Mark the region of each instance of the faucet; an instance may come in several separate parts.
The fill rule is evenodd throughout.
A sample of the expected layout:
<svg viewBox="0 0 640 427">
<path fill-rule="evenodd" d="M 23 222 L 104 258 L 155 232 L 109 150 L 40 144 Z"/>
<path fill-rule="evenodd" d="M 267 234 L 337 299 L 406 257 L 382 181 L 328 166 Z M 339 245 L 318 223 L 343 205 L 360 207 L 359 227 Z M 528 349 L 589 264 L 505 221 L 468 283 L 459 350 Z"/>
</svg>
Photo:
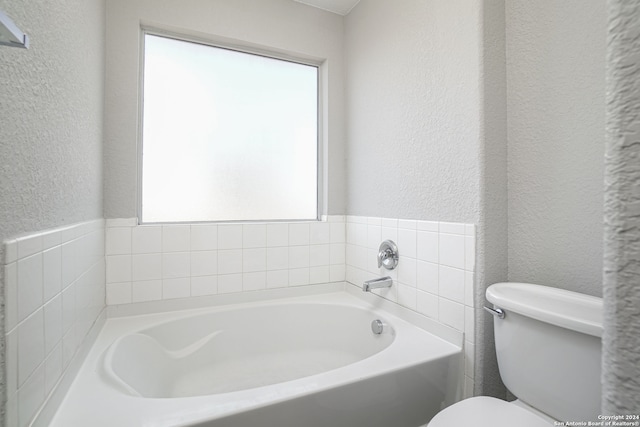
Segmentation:
<svg viewBox="0 0 640 427">
<path fill-rule="evenodd" d="M 363 283 L 363 288 L 362 288 L 364 292 L 369 292 L 373 289 L 384 288 L 388 288 L 392 286 L 392 277 L 387 276 L 379 278 L 368 280 Z"/>
</svg>

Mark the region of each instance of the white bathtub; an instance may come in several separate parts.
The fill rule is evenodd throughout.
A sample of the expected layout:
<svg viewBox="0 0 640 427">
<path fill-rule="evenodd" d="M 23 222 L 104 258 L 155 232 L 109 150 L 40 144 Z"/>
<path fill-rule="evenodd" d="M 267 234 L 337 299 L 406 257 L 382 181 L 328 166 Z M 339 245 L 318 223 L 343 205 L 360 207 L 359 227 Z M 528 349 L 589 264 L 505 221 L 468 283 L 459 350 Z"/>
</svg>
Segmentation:
<svg viewBox="0 0 640 427">
<path fill-rule="evenodd" d="M 346 292 L 326 294 L 177 312 L 109 319 L 105 325 L 51 425 L 62 427 L 87 426 L 124 427 L 128 426 L 295 427 L 391 427 L 414 427 L 424 424 L 441 409 L 457 400 L 461 349 L 389 313 L 379 310 Z M 384 328 L 380 335 L 372 333 L 371 322 L 376 319 L 383 320 Z"/>
</svg>

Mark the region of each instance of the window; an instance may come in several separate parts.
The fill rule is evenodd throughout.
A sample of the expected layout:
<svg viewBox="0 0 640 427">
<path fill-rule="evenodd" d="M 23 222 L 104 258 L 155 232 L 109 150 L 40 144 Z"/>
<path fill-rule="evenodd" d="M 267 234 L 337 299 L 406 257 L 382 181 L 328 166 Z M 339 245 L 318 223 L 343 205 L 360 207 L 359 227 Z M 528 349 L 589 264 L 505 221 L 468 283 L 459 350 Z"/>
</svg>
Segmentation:
<svg viewBox="0 0 640 427">
<path fill-rule="evenodd" d="M 142 117 L 141 222 L 189 222 L 202 221 L 318 219 L 318 67 L 224 48 L 145 33 L 144 38 L 144 56 Z"/>
</svg>

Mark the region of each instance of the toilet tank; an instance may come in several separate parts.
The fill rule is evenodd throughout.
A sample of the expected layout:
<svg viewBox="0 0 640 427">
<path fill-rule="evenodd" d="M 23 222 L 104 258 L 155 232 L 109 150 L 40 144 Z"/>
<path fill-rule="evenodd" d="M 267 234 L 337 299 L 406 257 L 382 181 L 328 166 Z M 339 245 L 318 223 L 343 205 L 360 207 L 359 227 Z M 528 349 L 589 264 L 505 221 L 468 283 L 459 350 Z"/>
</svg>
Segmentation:
<svg viewBox="0 0 640 427">
<path fill-rule="evenodd" d="M 494 317 L 495 342 L 500 375 L 507 388 L 521 401 L 559 421 L 597 421 L 597 417 L 601 412 L 601 378 L 602 299 L 560 289 L 524 283 L 496 283 L 487 289 L 487 299 L 497 308 L 503 309 L 506 316 L 502 319 Z"/>
</svg>

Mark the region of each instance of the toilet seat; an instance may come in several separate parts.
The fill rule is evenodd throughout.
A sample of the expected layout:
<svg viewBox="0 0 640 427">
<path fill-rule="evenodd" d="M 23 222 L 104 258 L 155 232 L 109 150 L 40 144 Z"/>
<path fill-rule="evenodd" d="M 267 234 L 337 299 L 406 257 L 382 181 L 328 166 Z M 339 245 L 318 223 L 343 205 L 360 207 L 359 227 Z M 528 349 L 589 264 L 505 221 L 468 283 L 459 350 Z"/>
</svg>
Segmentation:
<svg viewBox="0 0 640 427">
<path fill-rule="evenodd" d="M 548 427 L 552 424 L 531 412 L 521 407 L 496 398 L 483 396 L 479 396 L 463 400 L 447 408 L 440 412 L 429 422 L 428 427 L 447 427 L 462 426 L 485 427 Z"/>
</svg>

